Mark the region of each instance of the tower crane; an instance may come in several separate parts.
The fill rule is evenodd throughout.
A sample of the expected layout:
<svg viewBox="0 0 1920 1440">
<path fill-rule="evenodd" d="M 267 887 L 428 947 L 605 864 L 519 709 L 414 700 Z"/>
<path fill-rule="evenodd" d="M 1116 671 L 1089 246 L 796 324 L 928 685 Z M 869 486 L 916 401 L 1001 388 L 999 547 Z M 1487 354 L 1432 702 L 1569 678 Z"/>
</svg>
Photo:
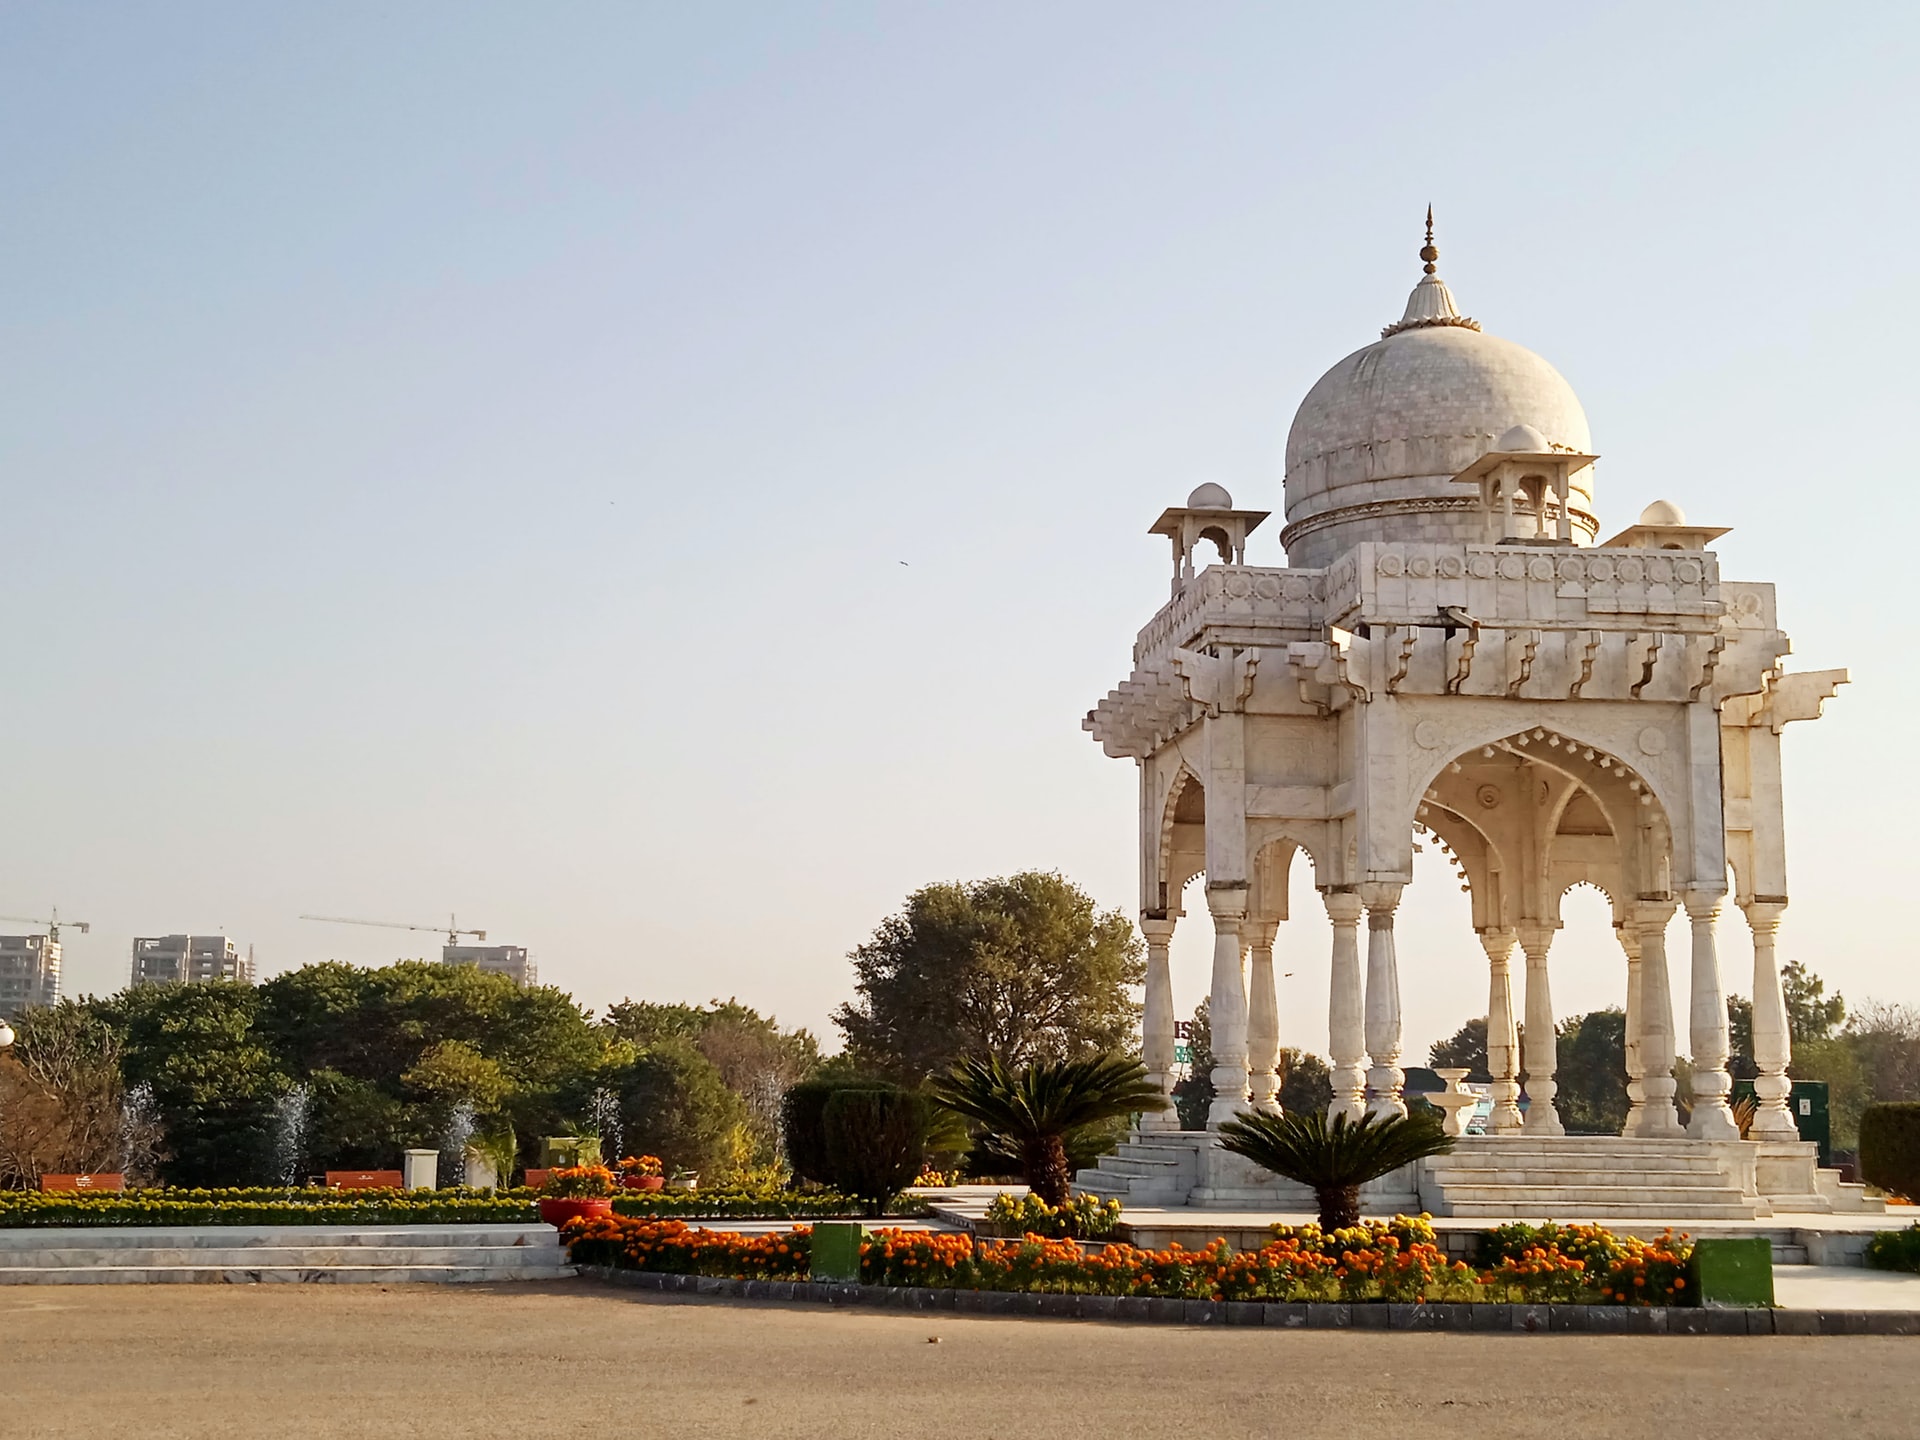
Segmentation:
<svg viewBox="0 0 1920 1440">
<path fill-rule="evenodd" d="M 34 917 L 0 916 L 0 922 L 13 922 L 46 927 L 50 943 L 58 943 L 62 923 L 84 934 L 89 932 L 91 927 L 88 922 L 69 921 L 63 922 L 59 919 L 57 907 L 53 907 L 51 919 L 42 919 Z"/>
<path fill-rule="evenodd" d="M 450 915 L 447 927 L 343 917 L 329 917 L 313 915 L 301 915 L 300 919 L 328 923 L 339 923 L 417 931 L 445 933 L 448 945 L 457 945 L 461 936 L 470 936 L 480 942 L 486 941 L 487 931 L 479 929 L 462 929 L 457 926 L 457 916 Z"/>
</svg>

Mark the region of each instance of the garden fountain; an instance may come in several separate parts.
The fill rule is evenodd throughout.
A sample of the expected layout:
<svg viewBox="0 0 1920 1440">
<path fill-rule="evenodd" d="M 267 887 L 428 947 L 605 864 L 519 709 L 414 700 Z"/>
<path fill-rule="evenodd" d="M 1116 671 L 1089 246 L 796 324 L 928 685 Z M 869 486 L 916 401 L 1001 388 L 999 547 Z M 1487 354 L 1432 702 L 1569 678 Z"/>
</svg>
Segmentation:
<svg viewBox="0 0 1920 1440">
<path fill-rule="evenodd" d="M 300 1163 L 307 1149 L 311 1103 L 311 1088 L 303 1082 L 294 1084 L 275 1101 L 273 1125 L 273 1155 L 275 1171 L 282 1188 L 293 1189 L 298 1182 Z"/>
<path fill-rule="evenodd" d="M 441 1134 L 438 1167 L 438 1183 L 441 1188 L 457 1187 L 466 1184 L 466 1155 L 475 1130 L 477 1109 L 472 1099 L 461 1099 L 452 1105 Z"/>
<path fill-rule="evenodd" d="M 613 1090 L 605 1086 L 594 1089 L 589 1104 L 589 1113 L 592 1125 L 600 1139 L 603 1163 L 614 1164 L 623 1156 L 623 1125 L 619 1100 Z"/>
</svg>

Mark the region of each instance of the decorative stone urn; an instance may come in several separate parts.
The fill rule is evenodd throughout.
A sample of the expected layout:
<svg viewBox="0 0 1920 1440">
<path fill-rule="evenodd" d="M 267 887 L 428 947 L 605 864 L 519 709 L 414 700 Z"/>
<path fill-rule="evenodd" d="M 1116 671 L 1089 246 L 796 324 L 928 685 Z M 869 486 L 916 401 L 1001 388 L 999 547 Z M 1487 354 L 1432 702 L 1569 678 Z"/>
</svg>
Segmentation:
<svg viewBox="0 0 1920 1440">
<path fill-rule="evenodd" d="M 1431 1103 L 1444 1112 L 1443 1129 L 1448 1136 L 1464 1136 L 1480 1098 L 1465 1088 L 1464 1080 L 1469 1071 L 1463 1067 L 1436 1068 L 1434 1072 L 1445 1084 L 1446 1090 L 1428 1097 Z"/>
</svg>

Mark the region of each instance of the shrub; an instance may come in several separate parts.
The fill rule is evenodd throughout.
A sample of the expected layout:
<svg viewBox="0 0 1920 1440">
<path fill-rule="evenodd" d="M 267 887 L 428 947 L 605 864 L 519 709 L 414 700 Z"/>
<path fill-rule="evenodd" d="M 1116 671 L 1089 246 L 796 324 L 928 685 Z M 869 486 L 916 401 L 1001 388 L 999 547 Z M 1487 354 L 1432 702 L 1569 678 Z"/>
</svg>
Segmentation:
<svg viewBox="0 0 1920 1440">
<path fill-rule="evenodd" d="M 1865 1262 L 1870 1268 L 1920 1273 L 1920 1222 L 1901 1230 L 1881 1231 L 1871 1236 L 1865 1251 Z"/>
<path fill-rule="evenodd" d="M 298 1189 L 254 1188 L 140 1190 L 119 1192 L 11 1192 L 0 1194 L 0 1227 L 151 1225 L 190 1226 L 223 1225 L 355 1225 L 481 1223 L 529 1223 L 537 1218 L 529 1196 L 507 1197 L 494 1192 Z"/>
<path fill-rule="evenodd" d="M 821 1078 L 801 1082 L 789 1088 L 783 1097 L 781 1115 L 783 1141 L 787 1162 L 796 1176 L 820 1184 L 829 1184 L 824 1119 L 824 1111 L 829 1098 L 844 1088 L 872 1088 L 873 1081 Z"/>
<path fill-rule="evenodd" d="M 1859 1161 L 1861 1178 L 1887 1192 L 1912 1200 L 1920 1200 L 1920 1101 L 1870 1103 L 1862 1114 L 1859 1129 Z"/>
<path fill-rule="evenodd" d="M 862 1200 L 868 1216 L 881 1216 L 890 1202 L 913 1182 L 923 1166 L 929 1122 L 929 1104 L 920 1096 L 897 1089 L 839 1089 L 828 1098 L 822 1113 L 828 1180 L 839 1189 Z"/>
</svg>

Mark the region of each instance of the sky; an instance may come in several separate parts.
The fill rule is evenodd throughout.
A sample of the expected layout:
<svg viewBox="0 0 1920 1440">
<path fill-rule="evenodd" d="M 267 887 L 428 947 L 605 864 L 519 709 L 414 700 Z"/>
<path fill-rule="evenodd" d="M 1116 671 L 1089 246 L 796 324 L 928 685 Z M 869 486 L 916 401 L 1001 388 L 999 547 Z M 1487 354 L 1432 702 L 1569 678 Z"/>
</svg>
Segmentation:
<svg viewBox="0 0 1920 1440">
<path fill-rule="evenodd" d="M 1205 479 L 1278 513 L 1285 428 L 1311 382 L 1401 313 L 1431 202 L 1446 277 L 1466 314 L 1550 359 L 1581 395 L 1594 431 L 1603 534 L 1663 496 L 1715 526 L 1727 577 L 1776 581 L 1797 667 L 1851 669 L 1823 721 L 1786 732 L 1791 904 L 1780 945 L 1850 997 L 1918 1002 L 1907 834 L 1920 797 L 1912 755 L 1916 369 L 1920 11 L 1901 6 L 1318 7 L 1093 3 L 70 5 L 0 4 L 0 507 L 7 573 L 0 613 L 0 914 L 67 916 L 67 992 L 119 989 L 134 935 L 225 931 L 269 974 L 310 962 L 436 954 L 437 936 L 301 921 L 304 913 L 474 926 L 533 950 L 543 977 L 587 1004 L 734 997 L 821 1033 L 852 986 L 846 953 L 922 883 L 1055 868 L 1111 907 L 1136 911 L 1136 777 L 1079 729 L 1166 593 L 1166 546 L 1146 526 Z M 1485 1006 L 1485 962 L 1441 856 L 1422 855 L 1398 925 L 1409 1059 Z M 1303 874 L 1279 946 L 1283 1042 L 1325 1052 L 1327 929 Z M 1576 891 L 1552 963 L 1560 1012 L 1622 1003 L 1625 973 L 1598 897 Z M 1177 1005 L 1205 994 L 1209 940 L 1197 891 L 1174 944 Z M 1747 989 L 1744 922 L 1721 926 L 1729 989 Z M 1277 519 L 1253 537 L 1252 562 L 1282 564 Z"/>
</svg>

